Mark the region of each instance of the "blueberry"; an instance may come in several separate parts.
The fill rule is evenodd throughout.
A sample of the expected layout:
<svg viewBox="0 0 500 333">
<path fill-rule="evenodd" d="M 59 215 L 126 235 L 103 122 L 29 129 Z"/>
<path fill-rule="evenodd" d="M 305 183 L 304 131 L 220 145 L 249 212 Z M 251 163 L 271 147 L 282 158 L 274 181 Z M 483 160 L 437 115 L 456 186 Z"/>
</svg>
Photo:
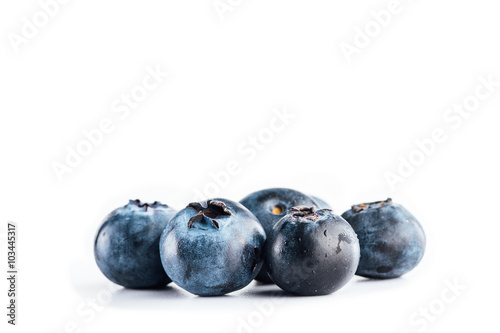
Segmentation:
<svg viewBox="0 0 500 333">
<path fill-rule="evenodd" d="M 365 277 L 378 279 L 393 278 L 398 277 L 412 270 L 419 263 L 423 256 L 426 242 L 424 231 L 415 217 L 401 205 L 394 203 L 390 198 L 385 201 L 380 201 L 355 205 L 342 215 L 351 225 L 358 235 L 361 249 L 361 256 L 359 266 L 356 274 Z"/>
<path fill-rule="evenodd" d="M 319 208 L 318 203 L 309 196 L 298 191 L 285 188 L 271 188 L 254 192 L 242 199 L 240 202 L 254 214 L 262 225 L 267 235 L 269 236 L 273 227 L 286 213 L 292 207 L 301 205 L 308 206 L 314 206 Z M 264 283 L 273 283 L 264 267 L 259 273 L 255 279 Z"/>
<path fill-rule="evenodd" d="M 243 288 L 253 280 L 263 265 L 263 246 L 266 238 L 264 230 L 254 215 L 241 204 L 225 199 L 212 199 L 205 202 L 197 202 L 191 203 L 184 209 L 174 216 L 163 233 L 160 242 L 160 252 L 163 265 L 172 280 L 178 285 L 189 292 L 202 296 L 211 296 L 222 295 Z"/>
<path fill-rule="evenodd" d="M 311 195 L 310 197 L 318 204 L 318 208 L 323 209 L 331 209 L 331 206 L 326 202 L 320 198 Z"/>
<path fill-rule="evenodd" d="M 95 239 L 94 250 L 95 259 L 99 268 L 108 279 L 115 283 L 128 288 L 151 288 L 162 287 L 171 281 L 162 267 L 158 245 L 161 234 L 170 219 L 176 213 L 173 209 L 158 202 L 141 204 L 139 200 L 130 200 L 128 204 L 113 211 L 106 217 L 98 231 Z"/>
<path fill-rule="evenodd" d="M 297 206 L 291 209 L 274 227 L 265 247 L 265 262 L 269 275 L 278 286 L 289 293 L 306 296 L 331 294 L 344 286 L 354 275 L 359 262 L 360 250 L 357 237 L 353 229 L 345 220 L 328 209 L 323 209 L 315 211 L 314 207 Z"/>
</svg>

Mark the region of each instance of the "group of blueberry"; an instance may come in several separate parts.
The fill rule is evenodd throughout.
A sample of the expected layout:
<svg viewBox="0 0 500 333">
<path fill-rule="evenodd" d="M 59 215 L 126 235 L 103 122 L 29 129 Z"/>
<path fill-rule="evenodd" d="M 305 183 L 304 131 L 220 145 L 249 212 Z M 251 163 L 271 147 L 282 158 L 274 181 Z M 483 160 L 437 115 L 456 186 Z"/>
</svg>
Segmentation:
<svg viewBox="0 0 500 333">
<path fill-rule="evenodd" d="M 189 204 L 179 212 L 166 205 L 156 202 L 149 204 L 134 200 L 110 213 L 104 220 L 95 238 L 94 253 L 98 267 L 109 280 L 127 288 L 161 288 L 172 281 L 190 293 L 202 296 L 222 295 L 244 288 L 254 279 L 267 284 L 274 283 L 288 293 L 307 296 L 331 294 L 344 286 L 355 274 L 374 279 L 383 279 L 399 277 L 413 269 L 421 260 L 425 247 L 425 233 L 416 218 L 402 206 L 389 200 L 354 205 L 340 216 L 335 214 L 323 200 L 291 189 L 273 188 L 254 192 L 238 202 L 218 198 Z"/>
</svg>

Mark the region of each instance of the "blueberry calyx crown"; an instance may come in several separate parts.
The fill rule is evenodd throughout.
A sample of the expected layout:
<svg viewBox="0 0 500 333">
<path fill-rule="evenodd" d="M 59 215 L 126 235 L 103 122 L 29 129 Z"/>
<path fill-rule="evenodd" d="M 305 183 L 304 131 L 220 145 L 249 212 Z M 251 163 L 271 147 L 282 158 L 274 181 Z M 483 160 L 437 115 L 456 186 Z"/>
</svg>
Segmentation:
<svg viewBox="0 0 500 333">
<path fill-rule="evenodd" d="M 319 211 L 315 211 L 314 207 L 304 206 L 296 206 L 289 209 L 288 214 L 293 217 L 298 218 L 303 218 L 313 222 L 316 221 L 321 218 L 322 213 L 326 213 L 325 212 L 330 209 L 323 209 Z"/>
<path fill-rule="evenodd" d="M 384 201 L 380 201 L 365 203 L 358 204 L 351 207 L 353 212 L 356 213 L 358 213 L 369 208 L 375 208 L 390 204 L 392 204 L 392 200 L 393 199 L 389 198 L 388 199 Z"/>
<path fill-rule="evenodd" d="M 209 228 L 214 228 L 219 231 L 220 226 L 218 221 L 216 219 L 223 217 L 232 215 L 225 203 L 220 201 L 214 200 L 208 200 L 206 203 L 206 207 L 204 207 L 198 202 L 189 203 L 187 207 L 193 208 L 198 211 L 198 214 L 190 218 L 188 222 L 188 228 L 196 228 L 202 230 L 206 230 Z"/>
<path fill-rule="evenodd" d="M 143 208 L 145 212 L 146 210 L 147 212 L 148 208 L 168 207 L 168 205 L 164 204 L 160 203 L 162 202 L 155 201 L 151 204 L 147 203 L 140 203 L 142 202 L 138 199 L 135 200 L 129 200 L 128 206 L 140 208 Z"/>
</svg>

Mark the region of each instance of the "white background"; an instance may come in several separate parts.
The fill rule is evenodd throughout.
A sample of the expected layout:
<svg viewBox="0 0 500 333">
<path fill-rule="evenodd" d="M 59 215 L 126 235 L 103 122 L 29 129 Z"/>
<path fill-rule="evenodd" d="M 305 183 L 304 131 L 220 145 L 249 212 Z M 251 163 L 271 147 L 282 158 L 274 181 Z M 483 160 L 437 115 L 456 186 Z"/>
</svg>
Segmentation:
<svg viewBox="0 0 500 333">
<path fill-rule="evenodd" d="M 391 332 L 496 331 L 499 327 L 492 303 L 499 298 L 497 275 L 499 219 L 497 213 L 500 162 L 498 158 L 500 85 L 461 122 L 444 119 L 448 109 L 467 100 L 473 104 L 476 87 L 481 86 L 480 76 L 500 82 L 499 5 L 492 1 L 401 1 L 399 12 L 348 60 L 340 49 L 343 42 L 353 45 L 358 29 L 377 28 L 369 12 L 387 9 L 389 1 L 234 1 L 221 20 L 211 1 L 68 1 L 40 28 L 15 49 L 11 36 L 22 36 L 23 26 L 42 10 L 37 1 L 3 1 L 0 7 L 0 113 L 0 176 L 1 266 L 6 268 L 6 221 L 18 223 L 19 284 L 18 327 L 6 325 L 7 284 L 1 283 L 2 330 L 26 332 L 71 332 L 74 324 L 79 332 L 195 332 L 332 332 L 336 331 Z M 185 293 L 175 286 L 162 291 L 129 291 L 110 285 L 111 297 L 103 299 L 109 284 L 93 262 L 93 236 L 105 214 L 133 199 L 159 200 L 180 210 L 207 186 L 222 197 L 238 200 L 250 192 L 267 187 L 288 187 L 323 197 L 340 214 L 354 203 L 391 198 L 404 205 L 421 221 L 429 241 L 423 261 L 415 270 L 401 278 L 382 282 L 357 278 L 335 294 L 322 297 L 286 297 L 275 287 L 252 285 L 227 297 L 201 298 Z M 68 147 L 75 149 L 85 138 L 83 132 L 95 129 L 104 118 L 112 120 L 114 128 L 74 167 L 58 180 L 53 163 L 65 163 Z M 142 84 L 149 66 L 170 73 L 127 117 L 113 111 L 113 103 Z M 401 158 L 408 160 L 411 154 L 419 163 L 392 188 L 386 178 L 388 171 L 397 174 Z M 270 139 L 268 127 L 276 112 L 285 108 L 295 116 Z M 415 141 L 429 140 L 437 127 L 446 135 L 422 160 Z M 239 172 L 214 189 L 209 172 L 219 173 L 234 159 Z M 242 152 L 259 133 L 264 140 L 254 154 Z M 457 283 L 466 289 L 449 290 L 449 283 Z M 431 318 L 418 313 L 430 307 Z"/>
</svg>

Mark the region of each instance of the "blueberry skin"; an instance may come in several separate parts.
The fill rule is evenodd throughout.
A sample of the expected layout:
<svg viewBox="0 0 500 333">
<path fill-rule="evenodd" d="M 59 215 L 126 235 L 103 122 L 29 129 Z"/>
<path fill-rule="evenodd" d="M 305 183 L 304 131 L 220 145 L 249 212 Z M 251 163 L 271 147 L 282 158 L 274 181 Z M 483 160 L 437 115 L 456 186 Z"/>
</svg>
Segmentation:
<svg viewBox="0 0 500 333">
<path fill-rule="evenodd" d="M 140 200 L 130 200 L 128 204 L 111 212 L 104 220 L 95 237 L 94 254 L 97 265 L 103 274 L 111 281 L 127 288 L 156 288 L 164 286 L 171 281 L 162 267 L 158 245 L 161 234 L 171 217 L 175 215 L 176 211 L 169 207 L 158 202 L 141 204 Z"/>
<path fill-rule="evenodd" d="M 160 253 L 163 265 L 170 277 L 177 285 L 191 293 L 202 296 L 212 296 L 223 295 L 243 288 L 253 280 L 263 265 L 263 248 L 266 238 L 264 230 L 254 215 L 241 204 L 225 199 L 212 199 L 205 202 L 196 202 L 190 204 L 173 217 L 161 236 L 160 245 Z"/>
<path fill-rule="evenodd" d="M 356 274 L 364 277 L 378 279 L 396 278 L 412 270 L 421 260 L 425 250 L 426 238 L 422 227 L 415 217 L 401 205 L 394 203 L 389 198 L 388 200 L 356 205 L 341 215 L 351 224 L 358 236 L 361 249 L 361 258 Z"/>
<path fill-rule="evenodd" d="M 311 195 L 310 197 L 318 204 L 318 208 L 321 209 L 331 209 L 331 206 L 325 201 L 318 197 Z"/>
<path fill-rule="evenodd" d="M 297 295 L 308 296 L 331 294 L 346 285 L 354 275 L 359 262 L 360 254 L 360 249 L 357 237 L 353 229 L 345 220 L 328 209 L 323 209 L 315 211 L 313 207 L 298 206 L 291 209 L 274 227 L 265 247 L 265 264 L 269 275 L 278 286 L 287 292 Z"/>
<path fill-rule="evenodd" d="M 267 236 L 269 236 L 273 227 L 281 218 L 285 216 L 287 211 L 293 207 L 301 205 L 319 207 L 318 203 L 309 196 L 296 190 L 285 188 L 270 188 L 251 193 L 240 201 L 240 203 L 251 211 L 257 218 L 261 224 L 263 226 Z M 268 284 L 274 283 L 267 274 L 267 270 L 264 266 L 256 277 L 256 280 Z M 273 214 L 273 209 L 278 209 L 274 212 Z"/>
</svg>

